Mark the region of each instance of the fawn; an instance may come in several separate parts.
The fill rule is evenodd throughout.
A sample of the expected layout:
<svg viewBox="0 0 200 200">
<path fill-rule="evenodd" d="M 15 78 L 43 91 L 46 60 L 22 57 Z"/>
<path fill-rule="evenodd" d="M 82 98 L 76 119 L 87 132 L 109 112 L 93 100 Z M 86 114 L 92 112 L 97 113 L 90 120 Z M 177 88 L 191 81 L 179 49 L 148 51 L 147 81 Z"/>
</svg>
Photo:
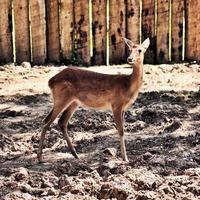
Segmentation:
<svg viewBox="0 0 200 200">
<path fill-rule="evenodd" d="M 52 122 L 57 118 L 60 113 L 62 114 L 58 122 L 58 124 L 73 156 L 78 159 L 76 151 L 71 142 L 67 132 L 67 125 L 69 120 L 78 106 L 95 109 L 108 109 L 112 110 L 117 129 L 119 134 L 120 140 L 121 154 L 124 161 L 128 161 L 125 145 L 123 122 L 124 111 L 135 101 L 137 97 L 142 84 L 143 76 L 143 66 L 144 54 L 150 44 L 150 41 L 148 37 L 142 44 L 137 45 L 125 38 L 123 38 L 131 53 L 127 59 L 128 64 L 133 65 L 133 72 L 129 75 L 115 75 L 103 74 L 77 68 L 67 68 L 63 70 L 50 79 L 48 83 L 52 93 L 54 103 L 53 108 L 46 118 L 44 120 L 44 124 L 41 135 L 37 157 L 40 162 L 42 161 L 42 149 L 46 131 L 48 130 Z"/>
</svg>

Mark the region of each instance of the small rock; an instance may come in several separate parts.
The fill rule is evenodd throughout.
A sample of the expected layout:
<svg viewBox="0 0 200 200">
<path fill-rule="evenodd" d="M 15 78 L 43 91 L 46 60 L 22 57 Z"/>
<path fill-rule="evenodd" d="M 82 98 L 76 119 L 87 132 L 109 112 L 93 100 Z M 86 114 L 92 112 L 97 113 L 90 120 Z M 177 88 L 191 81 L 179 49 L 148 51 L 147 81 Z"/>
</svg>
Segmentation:
<svg viewBox="0 0 200 200">
<path fill-rule="evenodd" d="M 99 198 L 102 199 L 115 199 L 122 200 L 127 199 L 129 195 L 128 191 L 127 191 L 124 189 L 116 186 L 116 187 L 111 184 L 107 183 L 104 183 L 101 187 L 101 189 L 99 193 Z"/>
<path fill-rule="evenodd" d="M 41 195 L 42 196 L 53 196 L 57 195 L 57 193 L 55 189 L 53 188 L 52 188 L 48 189 L 48 190 L 43 192 Z"/>
<path fill-rule="evenodd" d="M 21 65 L 23 68 L 29 68 L 30 69 L 31 68 L 31 64 L 28 62 L 22 62 Z"/>
<path fill-rule="evenodd" d="M 14 191 L 6 195 L 3 199 L 6 200 L 32 200 L 33 198 L 30 194 L 26 193 L 23 193 L 19 191 Z"/>
<path fill-rule="evenodd" d="M 105 154 L 111 156 L 116 157 L 116 152 L 117 152 L 115 148 L 107 148 L 102 152 Z"/>
<path fill-rule="evenodd" d="M 181 127 L 182 123 L 178 120 L 174 120 L 171 124 L 165 127 L 164 131 L 169 132 L 173 132 L 179 128 Z"/>
<path fill-rule="evenodd" d="M 162 184 L 163 179 L 159 176 L 144 168 L 140 168 L 142 169 L 134 169 L 124 174 L 128 179 L 129 180 L 133 183 L 135 183 L 135 188 L 137 188 L 137 190 L 150 190 L 154 191 L 157 188 Z"/>
<path fill-rule="evenodd" d="M 170 188 L 171 187 L 165 184 L 161 186 L 160 185 L 159 190 L 165 191 L 163 192 L 166 194 L 174 194 L 174 191 Z"/>
<path fill-rule="evenodd" d="M 112 170 L 111 168 L 111 173 L 114 174 L 123 174 L 127 171 L 130 170 L 131 167 L 129 166 L 124 165 L 120 165 L 116 167 L 115 166 Z"/>
<path fill-rule="evenodd" d="M 200 178 L 200 168 L 190 168 L 185 170 L 185 174 L 189 176 L 199 176 Z"/>
<path fill-rule="evenodd" d="M 72 174 L 75 169 L 74 168 L 70 162 L 64 162 L 66 163 L 62 163 L 62 164 L 57 166 L 56 168 L 58 168 L 56 170 L 59 175 L 66 174 L 70 175 L 71 174 Z"/>
<path fill-rule="evenodd" d="M 104 163 L 99 166 L 97 170 L 101 177 L 102 176 L 106 176 L 106 177 L 112 174 L 111 173 L 110 171 L 116 167 L 116 165 L 114 163 L 110 162 L 108 163 Z"/>
<path fill-rule="evenodd" d="M 164 158 L 158 157 L 153 157 L 150 161 L 149 163 L 153 165 L 158 165 L 165 166 L 166 163 Z"/>
<path fill-rule="evenodd" d="M 18 181 L 24 180 L 28 178 L 29 176 L 27 169 L 21 167 L 20 169 L 19 167 L 19 171 L 15 174 L 15 180 Z"/>
<path fill-rule="evenodd" d="M 50 182 L 48 178 L 47 177 L 43 177 L 41 181 L 42 181 L 41 186 L 41 188 L 52 188 L 53 184 L 51 183 Z"/>
<path fill-rule="evenodd" d="M 143 156 L 144 161 L 145 160 L 149 160 L 152 156 L 153 155 L 149 152 L 146 152 Z"/>
<path fill-rule="evenodd" d="M 19 184 L 19 189 L 24 193 L 28 193 L 32 195 L 40 195 L 45 191 L 42 189 L 34 188 L 27 184 L 21 184 L 20 186 Z"/>
<path fill-rule="evenodd" d="M 68 176 L 66 175 L 62 175 L 58 181 L 58 188 L 60 189 L 64 187 L 65 186 L 70 184 L 68 180 Z"/>
<path fill-rule="evenodd" d="M 6 71 L 6 68 L 4 66 L 0 66 L 0 71 Z"/>
<path fill-rule="evenodd" d="M 135 123 L 133 122 L 137 121 L 136 116 L 133 115 L 132 112 L 128 111 L 127 110 L 124 116 L 126 122 L 131 123 Z"/>
<path fill-rule="evenodd" d="M 146 71 L 145 74 L 151 74 L 151 72 L 150 71 Z"/>
</svg>

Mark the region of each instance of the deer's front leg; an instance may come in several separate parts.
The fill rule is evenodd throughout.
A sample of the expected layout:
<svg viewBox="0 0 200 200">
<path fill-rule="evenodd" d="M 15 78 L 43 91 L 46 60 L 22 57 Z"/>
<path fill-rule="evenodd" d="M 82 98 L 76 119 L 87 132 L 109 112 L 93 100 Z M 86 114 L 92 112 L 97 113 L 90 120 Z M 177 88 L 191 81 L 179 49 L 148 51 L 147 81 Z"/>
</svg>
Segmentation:
<svg viewBox="0 0 200 200">
<path fill-rule="evenodd" d="M 113 114 L 116 125 L 116 127 L 118 131 L 120 138 L 120 142 L 121 154 L 124 161 L 128 161 L 127 154 L 126 155 L 125 139 L 124 133 L 123 120 L 123 112 L 121 107 L 116 107 L 118 108 L 113 107 Z"/>
</svg>

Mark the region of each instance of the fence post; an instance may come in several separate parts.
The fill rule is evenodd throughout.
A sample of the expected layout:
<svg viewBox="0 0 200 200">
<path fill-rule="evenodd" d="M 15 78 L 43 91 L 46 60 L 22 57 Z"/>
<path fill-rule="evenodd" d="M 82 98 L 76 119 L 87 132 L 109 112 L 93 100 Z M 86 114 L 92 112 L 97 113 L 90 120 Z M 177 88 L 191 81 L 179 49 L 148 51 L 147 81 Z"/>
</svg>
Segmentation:
<svg viewBox="0 0 200 200">
<path fill-rule="evenodd" d="M 92 3 L 92 18 L 93 20 L 92 25 L 93 43 L 93 53 L 92 64 L 99 65 L 107 64 L 106 63 L 106 1 L 93 0 Z"/>
<path fill-rule="evenodd" d="M 46 30 L 45 11 L 45 0 L 30 0 L 30 13 L 31 25 L 31 29 L 32 43 L 31 41 L 32 47 L 32 58 L 33 64 L 44 64 L 46 60 Z"/>
<path fill-rule="evenodd" d="M 199 57 L 197 49 L 199 48 L 198 37 L 199 39 L 199 35 L 198 33 L 200 29 L 199 20 L 199 15 L 200 17 L 198 6 L 200 9 L 200 5 L 199 0 L 186 0 L 187 5 L 186 10 L 186 58 L 188 61 L 197 60 L 198 56 Z"/>
<path fill-rule="evenodd" d="M 157 62 L 160 63 L 168 63 L 169 61 L 169 0 L 158 0 L 158 13 L 157 20 L 158 18 L 157 27 Z"/>
<path fill-rule="evenodd" d="M 73 49 L 74 35 L 74 31 L 73 33 L 74 27 L 74 15 L 75 15 L 74 11 L 74 7 L 73 0 L 60 0 L 60 14 L 59 18 L 60 22 L 60 35 L 61 53 L 61 60 L 68 63 L 71 61 L 72 53 Z"/>
<path fill-rule="evenodd" d="M 157 14 L 155 10 L 155 0 L 143 0 L 142 19 L 142 36 L 143 40 L 144 40 L 149 37 L 150 39 L 150 46 L 145 54 L 145 63 L 151 64 L 155 64 L 156 62 L 156 31 L 155 29 L 156 23 L 155 19 Z"/>
<path fill-rule="evenodd" d="M 127 21 L 126 24 L 127 33 L 126 37 L 132 41 L 137 44 L 139 44 L 140 40 L 140 0 L 127 0 L 126 11 L 126 15 L 127 19 L 125 20 Z"/>
<path fill-rule="evenodd" d="M 90 45 L 89 26 L 89 2 L 85 0 L 76 0 L 74 1 L 75 15 L 75 29 L 76 33 L 77 49 L 77 54 L 79 63 L 85 65 L 90 65 Z"/>
<path fill-rule="evenodd" d="M 178 62 L 182 61 L 182 57 L 183 41 L 183 14 L 184 4 L 184 0 L 172 0 L 172 61 L 177 62 Z"/>
<path fill-rule="evenodd" d="M 20 63 L 24 61 L 31 61 L 30 46 L 30 36 L 29 17 L 29 5 L 28 0 L 15 0 L 14 2 L 13 0 L 14 17 L 15 31 L 14 29 L 15 35 L 15 43 L 16 61 L 18 63 Z"/>
<path fill-rule="evenodd" d="M 125 45 L 124 41 L 122 37 L 125 37 L 126 35 L 126 26 L 125 28 L 126 23 L 125 20 L 126 22 L 125 16 L 126 18 L 126 9 L 125 5 L 124 0 L 110 0 L 110 23 L 109 36 L 110 45 L 109 43 L 110 53 L 110 64 L 119 64 L 125 62 L 126 58 Z"/>
<path fill-rule="evenodd" d="M 58 0 L 46 0 L 46 14 L 47 32 L 47 36 L 46 34 L 47 40 L 47 57 L 48 61 L 53 62 L 59 62 L 60 60 L 60 49 L 59 30 L 59 4 Z"/>
<path fill-rule="evenodd" d="M 2 63 L 13 62 L 13 55 L 12 36 L 12 7 L 11 0 L 1 0 L 0 3 L 0 62 Z"/>
</svg>

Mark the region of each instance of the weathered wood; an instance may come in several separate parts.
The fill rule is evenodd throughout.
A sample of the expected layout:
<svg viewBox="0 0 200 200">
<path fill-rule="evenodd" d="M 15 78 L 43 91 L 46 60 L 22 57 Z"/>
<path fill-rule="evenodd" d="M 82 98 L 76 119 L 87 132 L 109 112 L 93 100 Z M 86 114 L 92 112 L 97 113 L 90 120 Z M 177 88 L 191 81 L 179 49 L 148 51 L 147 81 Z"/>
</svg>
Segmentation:
<svg viewBox="0 0 200 200">
<path fill-rule="evenodd" d="M 30 9 L 31 27 L 32 45 L 32 60 L 33 64 L 41 64 L 45 63 L 46 59 L 46 30 L 45 11 L 45 1 L 43 0 L 30 0 Z"/>
<path fill-rule="evenodd" d="M 19 63 L 23 62 L 24 61 L 31 61 L 30 44 L 30 37 L 29 18 L 29 5 L 28 0 L 14 0 L 13 3 L 14 15 L 15 33 L 15 44 L 16 58 L 16 62 Z"/>
<path fill-rule="evenodd" d="M 197 12 L 198 16 L 197 17 L 197 34 L 196 32 L 197 42 L 196 59 L 199 63 L 200 59 L 200 12 L 199 14 L 200 8 L 200 1 L 198 1 L 197 8 Z"/>
<path fill-rule="evenodd" d="M 198 15 L 199 10 L 198 9 L 199 1 L 197 0 L 187 0 L 186 18 L 186 56 L 187 60 L 191 61 L 192 60 L 197 60 L 198 58 L 198 53 L 197 48 L 199 44 L 198 43 L 198 28 L 199 26 Z"/>
<path fill-rule="evenodd" d="M 0 62 L 3 63 L 11 62 L 13 61 L 13 57 L 12 38 L 12 13 L 11 0 L 1 0 L 0 3 Z"/>
<path fill-rule="evenodd" d="M 75 14 L 76 32 L 77 46 L 77 50 L 78 62 L 81 64 L 86 65 L 90 65 L 90 45 L 89 26 L 89 5 L 88 1 L 82 0 L 77 0 L 75 1 L 74 2 Z"/>
<path fill-rule="evenodd" d="M 173 62 L 178 62 L 182 61 L 182 57 L 183 39 L 183 14 L 184 4 L 184 0 L 172 0 L 172 52 L 171 57 Z"/>
<path fill-rule="evenodd" d="M 46 3 L 46 13 L 47 33 L 47 57 L 48 61 L 53 62 L 59 62 L 60 60 L 60 48 L 59 29 L 59 4 L 58 0 L 47 0 Z"/>
<path fill-rule="evenodd" d="M 157 62 L 160 63 L 165 63 L 169 62 L 169 0 L 159 0 L 158 3 L 158 13 L 157 20 L 158 18 L 157 25 Z"/>
<path fill-rule="evenodd" d="M 149 63 L 154 64 L 156 61 L 156 45 L 155 20 L 155 0 L 143 0 L 142 18 L 142 37 L 143 41 L 147 38 L 149 37 L 150 39 L 150 45 L 146 53 L 145 54 L 145 63 Z"/>
<path fill-rule="evenodd" d="M 92 17 L 93 21 L 92 24 L 93 42 L 93 55 L 92 64 L 99 65 L 106 64 L 106 1 L 93 0 L 92 3 Z"/>
<path fill-rule="evenodd" d="M 127 0 L 126 15 L 127 18 L 125 19 L 127 20 L 126 27 L 127 35 L 126 37 L 132 41 L 137 44 L 140 42 L 140 0 Z"/>
<path fill-rule="evenodd" d="M 125 5 L 124 0 L 110 0 L 110 21 L 109 36 L 110 34 L 109 40 L 110 42 L 109 46 L 110 50 L 110 64 L 119 64 L 125 62 L 126 58 L 125 44 L 123 38 L 121 38 L 126 36 L 125 24 L 126 9 Z"/>
<path fill-rule="evenodd" d="M 73 0 L 60 0 L 60 17 L 59 15 L 60 23 L 60 34 L 61 52 L 61 59 L 66 62 L 70 62 L 72 54 L 73 49 L 74 33 L 73 34 L 74 23 Z"/>
</svg>

